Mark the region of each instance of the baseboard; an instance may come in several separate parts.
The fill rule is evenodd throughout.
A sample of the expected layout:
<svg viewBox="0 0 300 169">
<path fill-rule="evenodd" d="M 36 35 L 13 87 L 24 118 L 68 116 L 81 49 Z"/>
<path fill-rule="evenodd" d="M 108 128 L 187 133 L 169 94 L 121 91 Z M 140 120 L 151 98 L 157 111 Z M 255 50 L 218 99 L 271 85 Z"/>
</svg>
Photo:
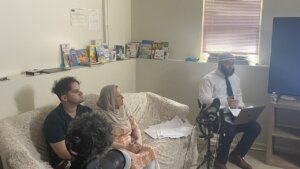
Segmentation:
<svg viewBox="0 0 300 169">
<path fill-rule="evenodd" d="M 251 150 L 264 151 L 266 151 L 266 144 L 257 142 L 254 142 L 251 148 Z M 231 148 L 234 148 L 237 144 L 239 139 L 236 137 L 235 138 L 232 143 L 231 146 Z M 211 145 L 214 146 L 217 144 L 217 137 L 213 137 L 211 140 Z M 200 142 L 199 143 L 199 144 L 204 143 L 206 142 L 202 141 Z"/>
</svg>

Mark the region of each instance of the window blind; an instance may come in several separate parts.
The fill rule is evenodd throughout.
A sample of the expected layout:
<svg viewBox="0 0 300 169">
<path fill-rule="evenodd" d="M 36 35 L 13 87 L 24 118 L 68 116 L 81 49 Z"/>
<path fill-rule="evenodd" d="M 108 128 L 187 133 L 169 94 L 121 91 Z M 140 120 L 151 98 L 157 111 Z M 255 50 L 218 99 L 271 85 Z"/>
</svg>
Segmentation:
<svg viewBox="0 0 300 169">
<path fill-rule="evenodd" d="M 262 0 L 205 0 L 204 9 L 203 32 L 203 52 L 208 53 L 231 52 L 234 54 L 245 54 L 258 55 L 259 35 L 260 28 L 261 8 Z"/>
</svg>

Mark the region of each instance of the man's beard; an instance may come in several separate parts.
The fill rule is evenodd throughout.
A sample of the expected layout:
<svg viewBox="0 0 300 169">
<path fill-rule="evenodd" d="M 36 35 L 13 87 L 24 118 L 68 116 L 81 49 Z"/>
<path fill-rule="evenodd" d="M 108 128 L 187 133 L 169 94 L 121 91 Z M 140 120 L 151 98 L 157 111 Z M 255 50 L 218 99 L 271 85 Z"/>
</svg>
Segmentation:
<svg viewBox="0 0 300 169">
<path fill-rule="evenodd" d="M 226 77 L 230 77 L 232 74 L 233 76 L 233 74 L 235 70 L 234 68 L 230 69 L 228 69 L 224 66 L 221 64 L 220 65 L 220 70 L 224 75 Z"/>
</svg>

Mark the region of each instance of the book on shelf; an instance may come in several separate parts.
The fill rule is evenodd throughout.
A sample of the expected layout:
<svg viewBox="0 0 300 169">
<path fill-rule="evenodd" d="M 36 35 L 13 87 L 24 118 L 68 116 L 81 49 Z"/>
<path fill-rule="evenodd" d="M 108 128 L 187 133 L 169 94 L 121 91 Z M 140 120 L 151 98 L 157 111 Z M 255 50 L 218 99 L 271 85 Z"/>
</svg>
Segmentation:
<svg viewBox="0 0 300 169">
<path fill-rule="evenodd" d="M 154 49 L 156 50 L 152 50 L 152 55 L 153 59 L 165 60 L 163 59 L 165 59 L 165 54 L 164 56 L 165 52 L 165 51 L 161 49 Z"/>
<path fill-rule="evenodd" d="M 99 63 L 105 63 L 109 62 L 110 55 L 110 51 L 107 43 L 102 43 L 101 45 L 97 45 L 96 48 L 96 53 L 97 59 Z"/>
<path fill-rule="evenodd" d="M 0 77 L 0 81 L 3 81 L 10 80 L 8 77 L 4 76 L 5 77 Z"/>
<path fill-rule="evenodd" d="M 44 73 L 47 74 L 60 72 L 70 70 L 70 69 L 63 68 L 59 67 L 55 68 L 49 68 L 40 70 L 40 73 Z"/>
<path fill-rule="evenodd" d="M 164 59 L 164 56 L 163 43 L 159 42 L 154 42 L 152 45 L 151 58 L 156 59 Z"/>
<path fill-rule="evenodd" d="M 42 73 L 40 69 L 31 69 L 33 70 L 29 70 L 25 71 L 25 74 L 28 75 L 33 76 L 38 75 Z"/>
<path fill-rule="evenodd" d="M 96 53 L 96 45 L 88 45 L 87 48 L 87 52 L 90 62 L 90 64 L 98 64 L 98 59 Z"/>
<path fill-rule="evenodd" d="M 70 56 L 70 62 L 69 62 L 71 67 L 74 67 L 79 65 L 80 63 L 80 61 L 78 57 L 75 49 L 71 48 L 70 53 L 71 58 Z"/>
<path fill-rule="evenodd" d="M 162 50 L 164 50 L 164 59 L 168 59 L 169 55 L 169 43 L 167 42 L 161 42 L 162 44 Z"/>
<path fill-rule="evenodd" d="M 143 40 L 141 43 L 138 56 L 140 58 L 151 59 L 152 49 L 152 47 L 153 41 L 149 40 Z"/>
<path fill-rule="evenodd" d="M 110 53 L 111 57 L 110 56 L 111 60 L 112 61 L 116 61 L 117 59 L 116 55 L 116 51 L 112 50 Z"/>
<path fill-rule="evenodd" d="M 129 42 L 131 43 L 127 43 L 125 47 L 125 53 L 126 57 L 131 58 L 136 58 L 138 55 L 140 43 L 138 42 Z"/>
<path fill-rule="evenodd" d="M 115 49 L 116 53 L 116 59 L 119 60 L 124 60 L 125 58 L 125 53 L 124 46 L 122 45 L 115 45 L 114 51 Z"/>
<path fill-rule="evenodd" d="M 88 57 L 86 49 L 79 49 L 77 50 L 76 51 L 77 57 L 79 61 L 79 65 L 90 65 L 89 57 Z"/>
<path fill-rule="evenodd" d="M 61 54 L 62 66 L 66 68 L 70 68 L 70 66 L 69 61 L 71 57 L 70 55 L 70 51 L 71 47 L 70 49 L 70 44 L 60 44 L 61 52 Z"/>
</svg>

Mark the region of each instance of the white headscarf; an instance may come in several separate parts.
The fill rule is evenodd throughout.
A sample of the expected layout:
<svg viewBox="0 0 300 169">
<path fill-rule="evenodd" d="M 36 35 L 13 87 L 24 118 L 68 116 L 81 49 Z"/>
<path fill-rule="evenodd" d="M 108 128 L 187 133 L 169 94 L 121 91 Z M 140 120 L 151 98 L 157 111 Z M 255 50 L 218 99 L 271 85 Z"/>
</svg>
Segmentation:
<svg viewBox="0 0 300 169">
<path fill-rule="evenodd" d="M 124 106 L 122 106 L 118 109 L 115 108 L 115 103 L 116 93 L 118 86 L 116 85 L 108 85 L 104 87 L 103 87 L 100 93 L 99 100 L 98 98 L 97 104 L 100 109 L 100 113 L 107 117 L 108 121 L 109 119 L 113 125 L 121 127 L 126 127 L 131 124 L 130 123 L 129 120 L 128 115 L 125 110 Z"/>
</svg>

